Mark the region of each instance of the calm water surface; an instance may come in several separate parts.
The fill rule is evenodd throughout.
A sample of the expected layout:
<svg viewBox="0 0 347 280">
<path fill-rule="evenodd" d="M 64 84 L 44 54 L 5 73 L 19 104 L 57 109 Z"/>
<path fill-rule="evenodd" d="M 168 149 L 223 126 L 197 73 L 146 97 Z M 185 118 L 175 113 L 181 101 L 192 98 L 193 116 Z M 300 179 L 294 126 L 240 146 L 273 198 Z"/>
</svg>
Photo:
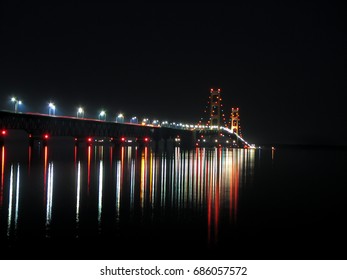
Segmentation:
<svg viewBox="0 0 347 280">
<path fill-rule="evenodd" d="M 1 259 L 346 259 L 346 208 L 347 200 L 346 158 L 347 152 L 342 150 L 297 150 L 293 149 L 261 150 L 228 149 L 224 148 L 183 150 L 178 148 L 170 152 L 158 153 L 149 148 L 109 146 L 75 146 L 71 140 L 52 139 L 47 146 L 30 147 L 26 141 L 7 141 L 1 148 L 0 223 L 0 233 Z"/>
</svg>

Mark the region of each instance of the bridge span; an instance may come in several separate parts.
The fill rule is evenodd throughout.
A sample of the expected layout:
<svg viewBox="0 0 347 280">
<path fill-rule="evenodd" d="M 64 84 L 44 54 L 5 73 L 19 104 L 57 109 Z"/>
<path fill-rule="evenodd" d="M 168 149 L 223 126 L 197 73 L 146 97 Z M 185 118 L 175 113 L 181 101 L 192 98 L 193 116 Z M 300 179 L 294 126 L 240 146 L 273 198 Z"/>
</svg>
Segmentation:
<svg viewBox="0 0 347 280">
<path fill-rule="evenodd" d="M 157 125 L 159 126 L 128 123 L 122 123 L 93 119 L 50 115 L 35 113 L 21 113 L 5 111 L 0 111 L 0 118 L 1 140 L 4 141 L 9 130 L 23 130 L 28 133 L 28 137 L 31 142 L 36 141 L 42 141 L 47 142 L 49 138 L 66 136 L 74 138 L 77 143 L 86 142 L 91 142 L 95 139 L 106 139 L 111 142 L 127 144 L 127 140 L 138 145 L 148 145 L 151 143 L 158 143 L 161 141 L 165 143 L 171 142 L 184 148 L 191 148 L 196 146 L 203 147 L 214 147 L 218 146 L 239 147 L 245 147 L 246 143 L 244 140 L 230 130 L 223 128 L 219 129 L 185 128 L 175 128 Z"/>
</svg>

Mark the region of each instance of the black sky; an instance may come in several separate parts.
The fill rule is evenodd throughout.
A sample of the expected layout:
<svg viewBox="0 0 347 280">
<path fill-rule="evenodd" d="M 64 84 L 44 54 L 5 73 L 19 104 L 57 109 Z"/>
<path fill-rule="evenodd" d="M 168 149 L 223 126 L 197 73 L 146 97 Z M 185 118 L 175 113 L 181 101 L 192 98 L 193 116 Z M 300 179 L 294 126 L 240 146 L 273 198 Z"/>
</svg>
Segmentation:
<svg viewBox="0 0 347 280">
<path fill-rule="evenodd" d="M 121 111 L 127 116 L 145 117 L 197 123 L 202 115 L 211 87 L 221 88 L 225 111 L 229 113 L 230 107 L 240 107 L 243 136 L 251 143 L 328 144 L 347 144 L 346 124 L 347 120 L 344 99 L 346 87 L 346 38 L 343 7 L 331 1 L 294 4 L 275 4 L 270 5 L 243 3 L 228 5 L 216 4 L 148 4 L 144 5 L 94 4 L 43 4 L 37 5 L 6 1 L 1 6 L 0 90 L 2 110 L 12 108 L 9 100 L 12 95 L 18 96 L 25 104 L 23 111 L 47 113 L 47 104 L 51 99 L 57 105 L 57 114 L 74 115 L 78 106 L 82 104 L 88 117 L 96 117 L 101 109 L 107 109 L 109 120 Z"/>
</svg>

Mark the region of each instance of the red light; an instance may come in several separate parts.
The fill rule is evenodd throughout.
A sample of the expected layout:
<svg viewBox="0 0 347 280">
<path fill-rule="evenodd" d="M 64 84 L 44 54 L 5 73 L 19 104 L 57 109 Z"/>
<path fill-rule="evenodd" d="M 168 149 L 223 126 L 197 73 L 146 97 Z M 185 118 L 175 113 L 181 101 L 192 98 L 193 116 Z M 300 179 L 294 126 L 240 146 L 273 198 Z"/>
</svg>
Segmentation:
<svg viewBox="0 0 347 280">
<path fill-rule="evenodd" d="M 4 135 L 8 134 L 7 133 L 7 131 L 6 130 L 2 130 L 1 134 Z"/>
<path fill-rule="evenodd" d="M 148 142 L 149 139 L 147 137 L 143 139 L 145 140 L 143 141 Z"/>
<path fill-rule="evenodd" d="M 89 142 L 93 141 L 92 140 L 92 138 L 90 137 L 86 140 Z"/>
<path fill-rule="evenodd" d="M 123 138 L 122 136 L 121 141 L 124 142 L 125 140 L 124 136 Z"/>
<path fill-rule="evenodd" d="M 44 139 L 48 139 L 49 137 L 49 135 L 48 134 L 44 134 Z"/>
</svg>

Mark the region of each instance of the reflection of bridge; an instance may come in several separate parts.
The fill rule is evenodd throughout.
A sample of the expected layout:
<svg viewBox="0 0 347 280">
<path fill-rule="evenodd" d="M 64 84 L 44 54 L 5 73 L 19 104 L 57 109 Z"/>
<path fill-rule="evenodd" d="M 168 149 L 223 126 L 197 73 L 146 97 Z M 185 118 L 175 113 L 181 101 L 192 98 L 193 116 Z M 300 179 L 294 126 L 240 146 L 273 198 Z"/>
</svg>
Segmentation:
<svg viewBox="0 0 347 280">
<path fill-rule="evenodd" d="M 218 146 L 239 147 L 249 147 L 248 143 L 238 134 L 238 127 L 231 125 L 230 128 L 221 125 L 224 116 L 221 112 L 220 91 L 215 95 L 215 91 L 211 90 L 211 96 L 210 117 L 205 126 L 200 121 L 199 125 L 184 125 L 164 122 L 155 125 L 144 123 L 140 124 L 134 123 L 123 123 L 109 121 L 74 117 L 49 115 L 34 113 L 21 113 L 5 111 L 0 111 L 0 120 L 1 138 L 2 142 L 11 129 L 26 131 L 31 142 L 36 141 L 47 141 L 51 137 L 65 136 L 74 137 L 77 142 L 85 142 L 104 141 L 127 144 L 146 145 L 153 143 L 157 144 L 161 142 L 165 144 L 171 143 L 174 145 L 179 145 L 184 148 L 190 148 L 195 146 L 212 147 Z"/>
</svg>

